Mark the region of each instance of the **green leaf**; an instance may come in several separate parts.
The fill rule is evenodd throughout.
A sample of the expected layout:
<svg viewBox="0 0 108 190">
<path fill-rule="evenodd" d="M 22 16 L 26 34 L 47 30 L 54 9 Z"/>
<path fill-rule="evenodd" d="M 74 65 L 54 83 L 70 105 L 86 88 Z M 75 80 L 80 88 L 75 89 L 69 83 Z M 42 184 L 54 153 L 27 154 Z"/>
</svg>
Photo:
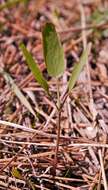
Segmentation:
<svg viewBox="0 0 108 190">
<path fill-rule="evenodd" d="M 57 33 L 55 29 L 55 26 L 51 23 L 46 23 L 43 30 L 42 34 L 43 40 L 43 44 L 44 56 L 47 69 L 48 70 L 48 74 L 53 77 L 57 77 L 63 74 L 63 73 L 65 69 L 64 55 L 63 48 L 60 42 L 60 40 Z"/>
<path fill-rule="evenodd" d="M 29 67 L 33 74 L 34 74 L 35 78 L 39 84 L 43 87 L 48 94 L 49 94 L 49 89 L 47 81 L 46 81 L 41 72 L 37 64 L 30 53 L 29 52 L 24 45 L 25 44 L 21 44 L 20 47 L 22 51 L 24 56 L 25 56 L 26 61 Z"/>
<path fill-rule="evenodd" d="M 74 67 L 71 75 L 69 80 L 68 87 L 69 93 L 71 91 L 75 84 L 79 76 L 81 71 L 86 63 L 88 58 L 88 47 L 83 53 L 80 59 L 79 63 L 77 63 Z"/>
</svg>

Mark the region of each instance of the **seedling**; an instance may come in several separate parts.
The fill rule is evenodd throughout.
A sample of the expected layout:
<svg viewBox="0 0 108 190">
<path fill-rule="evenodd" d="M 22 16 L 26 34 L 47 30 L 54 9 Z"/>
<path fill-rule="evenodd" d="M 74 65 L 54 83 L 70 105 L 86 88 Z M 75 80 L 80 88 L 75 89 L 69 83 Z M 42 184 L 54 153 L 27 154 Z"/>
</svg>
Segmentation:
<svg viewBox="0 0 108 190">
<path fill-rule="evenodd" d="M 73 88 L 81 71 L 82 70 L 84 65 L 86 64 L 88 56 L 88 48 L 83 52 L 81 57 L 79 63 L 75 64 L 71 75 L 69 80 L 67 84 L 67 89 L 63 97 L 62 98 L 60 97 L 59 80 L 65 71 L 65 62 L 63 48 L 60 41 L 59 37 L 56 31 L 55 26 L 51 23 L 46 23 L 43 29 L 42 35 L 43 41 L 43 49 L 45 62 L 48 73 L 51 77 L 55 77 L 57 85 L 57 101 L 56 106 L 58 114 L 57 131 L 57 137 L 55 153 L 54 164 L 53 168 L 54 170 L 54 174 L 56 174 L 56 170 L 58 161 L 58 157 L 59 145 L 60 138 L 61 118 L 61 114 L 63 106 L 66 100 L 66 99 Z M 51 97 L 51 94 L 49 90 L 49 86 L 46 80 L 39 69 L 38 65 L 24 45 L 25 44 L 21 44 L 20 47 L 22 51 L 28 65 L 35 77 L 37 81 L 50 97 Z"/>
</svg>

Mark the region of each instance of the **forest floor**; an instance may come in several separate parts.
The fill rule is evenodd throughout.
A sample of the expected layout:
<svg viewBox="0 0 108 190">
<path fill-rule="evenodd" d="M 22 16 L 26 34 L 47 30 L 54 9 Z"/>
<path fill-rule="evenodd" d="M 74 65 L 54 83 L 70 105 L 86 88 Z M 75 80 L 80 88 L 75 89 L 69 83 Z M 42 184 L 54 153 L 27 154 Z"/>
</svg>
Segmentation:
<svg viewBox="0 0 108 190">
<path fill-rule="evenodd" d="M 108 178 L 108 96 L 108 0 L 82 0 L 78 1 L 72 0 L 59 0 L 55 1 L 47 0 L 30 0 L 23 2 L 14 0 L 14 3 L 6 3 L 9 1 L 0 0 L 0 190 L 33 190 L 37 189 L 44 190 L 104 190 L 108 190 L 107 184 Z M 57 128 L 58 114 L 54 104 L 37 82 L 28 67 L 19 46 L 22 41 L 35 59 L 48 82 L 53 100 L 57 102 L 57 95 L 56 80 L 48 76 L 43 56 L 42 43 L 42 37 L 41 33 L 43 27 L 46 22 L 51 22 L 55 25 L 64 48 L 66 64 L 66 71 L 60 79 L 60 95 L 62 96 L 66 89 L 66 85 L 73 67 L 78 62 L 83 50 L 87 48 L 87 44 L 90 44 L 90 51 L 87 63 L 80 75 L 74 88 L 67 98 L 61 113 L 61 131 L 57 166 L 55 175 L 53 175 L 53 170 L 54 164 L 57 133 Z"/>
</svg>

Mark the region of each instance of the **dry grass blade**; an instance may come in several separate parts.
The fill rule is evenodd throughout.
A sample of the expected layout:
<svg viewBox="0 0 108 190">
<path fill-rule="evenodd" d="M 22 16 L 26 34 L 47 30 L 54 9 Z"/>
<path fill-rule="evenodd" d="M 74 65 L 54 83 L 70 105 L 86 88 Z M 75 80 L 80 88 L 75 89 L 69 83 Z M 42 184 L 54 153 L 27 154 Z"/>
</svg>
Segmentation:
<svg viewBox="0 0 108 190">
<path fill-rule="evenodd" d="M 102 153 L 100 149 L 99 150 L 99 156 L 101 168 L 103 180 L 104 182 L 104 189 L 107 190 L 108 190 L 107 180 L 106 177 L 105 172 L 104 165 L 102 157 Z"/>
<path fill-rule="evenodd" d="M 27 132 L 35 133 L 41 135 L 45 137 L 51 138 L 55 138 L 58 137 L 54 134 L 47 133 L 41 130 L 37 130 L 30 128 L 29 128 L 25 126 L 19 125 L 14 123 L 1 120 L 0 119 L 0 124 L 3 125 L 5 125 L 13 127 L 15 129 L 20 129 Z M 69 137 L 66 137 L 61 135 L 60 137 L 64 139 L 69 139 Z"/>
<path fill-rule="evenodd" d="M 30 104 L 19 88 L 15 83 L 14 81 L 9 74 L 9 73 L 6 72 L 1 69 L 0 70 L 1 75 L 2 74 L 5 79 L 7 83 L 8 85 L 9 83 L 9 86 L 11 89 L 15 94 L 23 105 L 34 115 L 35 118 L 36 116 L 36 115 L 32 108 Z"/>
<path fill-rule="evenodd" d="M 90 100 L 90 109 L 93 116 L 93 122 L 95 120 L 97 113 L 96 109 L 95 108 L 93 97 L 92 90 L 91 82 L 90 69 L 88 57 L 87 56 L 86 65 L 86 69 L 88 81 L 89 94 Z M 82 28 L 86 28 L 86 19 L 84 9 L 82 5 L 83 4 L 80 4 L 81 18 L 81 22 Z M 82 30 L 82 33 L 83 47 L 85 51 L 87 48 L 87 39 L 86 30 Z M 91 47 L 90 48 L 91 50 Z"/>
<path fill-rule="evenodd" d="M 0 11 L 6 8 L 10 8 L 14 6 L 18 3 L 21 3 L 26 1 L 24 0 L 9 0 L 5 3 L 2 3 L 0 6 Z"/>
</svg>

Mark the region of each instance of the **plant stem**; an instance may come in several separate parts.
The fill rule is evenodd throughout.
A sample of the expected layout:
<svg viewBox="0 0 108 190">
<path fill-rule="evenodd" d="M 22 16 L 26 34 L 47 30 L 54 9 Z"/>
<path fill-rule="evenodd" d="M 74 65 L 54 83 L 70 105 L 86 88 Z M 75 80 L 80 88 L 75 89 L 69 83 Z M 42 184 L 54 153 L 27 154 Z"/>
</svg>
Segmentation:
<svg viewBox="0 0 108 190">
<path fill-rule="evenodd" d="M 65 102 L 69 94 L 68 92 L 68 88 L 66 91 L 63 97 L 62 98 L 61 100 L 60 96 L 59 81 L 57 78 L 57 104 L 56 108 L 57 106 L 58 115 L 57 130 L 57 138 L 56 145 L 55 154 L 54 165 L 53 170 L 53 174 L 56 175 L 56 171 L 58 160 L 59 145 L 60 143 L 60 137 L 61 123 L 61 112 Z"/>
<path fill-rule="evenodd" d="M 60 96 L 60 92 L 59 83 L 59 79 L 57 79 L 57 106 L 59 111 L 61 105 Z"/>
<path fill-rule="evenodd" d="M 60 128 L 61 118 L 61 109 L 60 94 L 59 83 L 59 79 L 57 79 L 57 104 L 58 110 L 57 108 L 58 113 L 58 117 L 57 128 L 57 137 L 56 146 L 55 153 L 54 168 L 54 172 L 56 175 L 56 171 L 58 160 L 58 153 L 59 149 L 60 135 L 60 130 L 61 126 Z"/>
<path fill-rule="evenodd" d="M 56 145 L 55 154 L 54 167 L 55 172 L 56 174 L 56 170 L 58 161 L 58 156 L 59 146 L 60 138 L 60 134 L 61 124 L 60 126 L 61 120 L 61 110 L 58 110 L 58 117 L 57 130 L 57 138 Z"/>
</svg>

